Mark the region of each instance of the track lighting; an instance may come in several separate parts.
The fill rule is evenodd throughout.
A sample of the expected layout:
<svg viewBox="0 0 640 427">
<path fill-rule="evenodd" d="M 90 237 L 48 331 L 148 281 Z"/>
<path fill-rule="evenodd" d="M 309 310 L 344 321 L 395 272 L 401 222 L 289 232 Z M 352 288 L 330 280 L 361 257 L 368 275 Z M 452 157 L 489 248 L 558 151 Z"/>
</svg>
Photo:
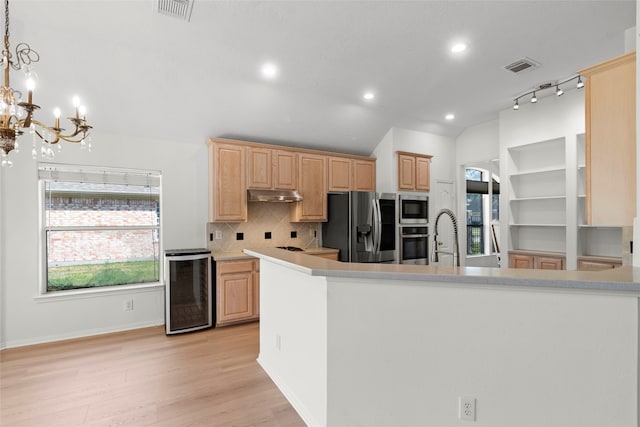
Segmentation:
<svg viewBox="0 0 640 427">
<path fill-rule="evenodd" d="M 522 94 L 514 99 L 514 103 L 513 107 L 514 111 L 519 109 L 519 99 L 532 94 L 530 101 L 532 103 L 537 103 L 538 99 L 536 93 L 548 89 L 555 88 L 555 94 L 558 96 L 564 95 L 564 90 L 560 87 L 563 85 L 574 80 L 577 80 L 576 88 L 580 89 L 584 87 L 584 83 L 580 75 L 575 76 L 570 78 L 556 83 L 547 83 L 541 84 L 537 87 Z"/>
</svg>

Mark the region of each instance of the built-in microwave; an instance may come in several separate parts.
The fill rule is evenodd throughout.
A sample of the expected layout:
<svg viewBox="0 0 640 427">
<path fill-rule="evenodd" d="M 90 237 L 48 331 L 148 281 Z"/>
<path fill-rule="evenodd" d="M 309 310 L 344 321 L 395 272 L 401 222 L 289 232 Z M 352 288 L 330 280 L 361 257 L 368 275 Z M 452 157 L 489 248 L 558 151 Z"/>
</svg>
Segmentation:
<svg viewBox="0 0 640 427">
<path fill-rule="evenodd" d="M 411 194 L 401 194 L 398 195 L 398 208 L 399 212 L 398 216 L 400 224 L 428 224 L 428 216 L 429 200 L 428 196 L 424 196 Z"/>
</svg>

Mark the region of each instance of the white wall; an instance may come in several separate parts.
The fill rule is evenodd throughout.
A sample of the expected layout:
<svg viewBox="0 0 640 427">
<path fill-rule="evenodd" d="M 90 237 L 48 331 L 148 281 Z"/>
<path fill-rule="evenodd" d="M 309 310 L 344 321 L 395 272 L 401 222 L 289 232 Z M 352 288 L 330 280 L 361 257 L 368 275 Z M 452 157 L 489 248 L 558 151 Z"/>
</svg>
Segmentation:
<svg viewBox="0 0 640 427">
<path fill-rule="evenodd" d="M 397 165 L 394 166 L 393 161 L 394 152 L 393 145 L 393 133 L 394 129 L 392 128 L 387 133 L 371 154 L 371 156 L 376 158 L 376 191 L 379 192 L 392 193 L 397 191 Z"/>
<path fill-rule="evenodd" d="M 20 153 L 11 153 L 14 168 L 0 170 L 0 192 L 1 280 L 0 321 L 2 325 L 0 347 L 10 347 L 160 324 L 164 323 L 164 287 L 130 291 L 107 290 L 98 294 L 85 294 L 78 297 L 58 298 L 38 298 L 39 250 L 37 162 L 32 160 L 30 139 L 24 139 Z M 185 142 L 157 140 L 95 132 L 93 138 L 93 149 L 91 153 L 80 150 L 77 145 L 65 144 L 62 153 L 56 155 L 55 162 L 63 163 L 160 170 L 163 175 L 162 214 L 163 248 L 206 247 L 205 230 L 207 218 L 207 150 L 204 142 Z M 124 312 L 124 299 L 134 299 L 134 310 Z"/>
<path fill-rule="evenodd" d="M 457 194 L 459 194 L 457 212 L 459 212 L 458 219 L 460 231 L 459 235 L 461 252 L 461 265 L 487 267 L 497 267 L 497 260 L 495 255 L 466 257 L 466 232 L 462 232 L 466 227 L 466 196 L 466 183 L 465 170 L 468 165 L 477 165 L 484 163 L 484 167 L 499 175 L 499 162 L 492 162 L 499 159 L 500 152 L 499 147 L 499 120 L 493 120 L 465 129 L 456 139 L 456 166 L 457 173 L 456 180 Z"/>
</svg>

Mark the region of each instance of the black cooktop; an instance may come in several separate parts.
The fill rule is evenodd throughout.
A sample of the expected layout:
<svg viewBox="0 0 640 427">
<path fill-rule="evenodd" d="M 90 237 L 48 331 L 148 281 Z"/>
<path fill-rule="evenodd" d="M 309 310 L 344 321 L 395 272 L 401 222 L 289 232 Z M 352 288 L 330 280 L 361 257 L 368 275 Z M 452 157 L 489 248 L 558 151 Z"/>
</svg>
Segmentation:
<svg viewBox="0 0 640 427">
<path fill-rule="evenodd" d="M 298 247 L 290 246 L 278 246 L 277 248 L 286 250 L 291 251 L 303 251 L 303 249 Z"/>
</svg>

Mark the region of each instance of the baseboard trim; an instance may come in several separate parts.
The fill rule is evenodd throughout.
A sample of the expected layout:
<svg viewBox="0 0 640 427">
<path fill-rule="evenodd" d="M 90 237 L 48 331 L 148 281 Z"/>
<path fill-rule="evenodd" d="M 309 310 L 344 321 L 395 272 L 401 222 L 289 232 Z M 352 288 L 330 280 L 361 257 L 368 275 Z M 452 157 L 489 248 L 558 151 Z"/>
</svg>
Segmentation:
<svg viewBox="0 0 640 427">
<path fill-rule="evenodd" d="M 122 332 L 149 327 L 164 325 L 165 321 L 164 316 L 163 318 L 138 322 L 110 327 L 91 329 L 62 334 L 43 336 L 20 340 L 16 340 L 4 342 L 0 350 L 12 348 L 49 343 L 59 341 L 83 338 L 112 333 Z"/>
</svg>

